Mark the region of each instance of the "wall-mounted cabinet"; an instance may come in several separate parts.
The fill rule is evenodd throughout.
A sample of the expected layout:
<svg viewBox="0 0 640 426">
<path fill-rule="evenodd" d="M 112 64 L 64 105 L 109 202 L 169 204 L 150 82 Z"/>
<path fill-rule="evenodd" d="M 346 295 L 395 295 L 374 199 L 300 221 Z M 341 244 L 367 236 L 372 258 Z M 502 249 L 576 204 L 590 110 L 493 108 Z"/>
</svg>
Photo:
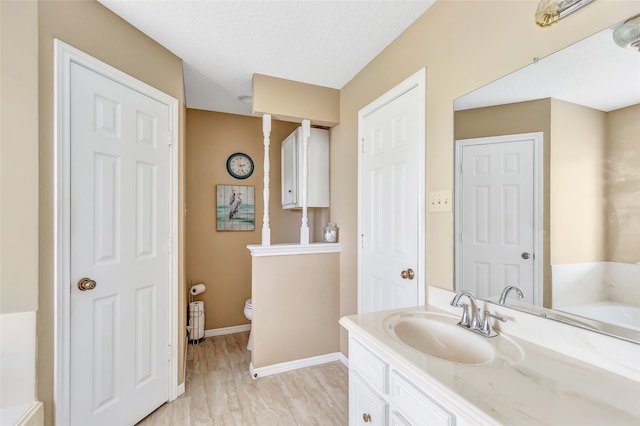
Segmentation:
<svg viewBox="0 0 640 426">
<path fill-rule="evenodd" d="M 308 178 L 307 207 L 329 207 L 329 134 L 328 130 L 312 128 L 308 144 Z M 302 127 L 299 127 L 281 143 L 282 205 L 284 209 L 302 208 L 303 168 L 303 160 Z"/>
</svg>

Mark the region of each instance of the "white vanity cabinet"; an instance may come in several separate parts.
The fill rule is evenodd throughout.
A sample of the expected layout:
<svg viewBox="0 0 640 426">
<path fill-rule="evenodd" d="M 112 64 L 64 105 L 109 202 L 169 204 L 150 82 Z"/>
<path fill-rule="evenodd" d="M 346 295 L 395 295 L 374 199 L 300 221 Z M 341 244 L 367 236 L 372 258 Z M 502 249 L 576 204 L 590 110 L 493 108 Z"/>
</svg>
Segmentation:
<svg viewBox="0 0 640 426">
<path fill-rule="evenodd" d="M 311 128 L 308 146 L 308 176 L 307 207 L 329 207 L 329 131 L 324 129 Z M 281 177 L 282 205 L 284 209 L 302 208 L 303 162 L 302 127 L 299 127 L 284 140 L 281 147 Z"/>
<path fill-rule="evenodd" d="M 380 355 L 368 347 L 357 338 L 352 336 L 349 340 L 349 422 L 351 426 L 362 425 L 420 426 L 424 425 L 435 426 L 455 426 L 457 418 L 452 411 L 438 402 L 436 397 L 430 394 L 410 380 L 398 369 Z M 467 422 L 461 421 L 458 426 Z"/>
</svg>

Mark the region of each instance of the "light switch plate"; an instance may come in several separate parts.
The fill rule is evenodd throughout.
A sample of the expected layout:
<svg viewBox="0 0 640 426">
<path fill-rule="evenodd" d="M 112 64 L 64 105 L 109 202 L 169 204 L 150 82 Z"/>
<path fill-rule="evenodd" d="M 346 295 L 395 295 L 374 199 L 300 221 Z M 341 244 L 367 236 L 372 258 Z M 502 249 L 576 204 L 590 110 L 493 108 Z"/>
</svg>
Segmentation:
<svg viewBox="0 0 640 426">
<path fill-rule="evenodd" d="M 429 193 L 429 212 L 452 212 L 452 191 L 448 190 L 444 190 L 442 191 L 434 191 Z"/>
</svg>

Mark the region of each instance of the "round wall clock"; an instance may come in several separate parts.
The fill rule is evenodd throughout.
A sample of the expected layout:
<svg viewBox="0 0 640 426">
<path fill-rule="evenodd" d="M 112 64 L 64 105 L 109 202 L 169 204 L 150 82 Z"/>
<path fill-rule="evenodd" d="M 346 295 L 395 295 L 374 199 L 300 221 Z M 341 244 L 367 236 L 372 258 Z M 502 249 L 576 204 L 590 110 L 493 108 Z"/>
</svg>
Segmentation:
<svg viewBox="0 0 640 426">
<path fill-rule="evenodd" d="M 251 158 L 247 154 L 241 153 L 235 153 L 230 155 L 228 159 L 226 164 L 228 172 L 231 176 L 237 179 L 245 179 L 249 177 L 253 173 L 254 169 L 254 164 Z"/>
</svg>

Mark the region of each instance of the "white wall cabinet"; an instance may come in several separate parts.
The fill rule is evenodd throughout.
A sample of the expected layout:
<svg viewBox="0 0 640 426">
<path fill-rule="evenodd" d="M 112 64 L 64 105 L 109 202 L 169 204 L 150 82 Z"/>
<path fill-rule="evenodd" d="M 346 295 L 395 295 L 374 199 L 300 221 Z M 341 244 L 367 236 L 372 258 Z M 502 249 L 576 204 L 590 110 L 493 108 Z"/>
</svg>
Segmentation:
<svg viewBox="0 0 640 426">
<path fill-rule="evenodd" d="M 308 145 L 308 184 L 307 207 L 329 207 L 329 131 L 324 129 L 311 128 L 311 132 Z M 282 205 L 284 209 L 302 208 L 303 162 L 302 127 L 299 127 L 282 142 L 281 155 Z"/>
<path fill-rule="evenodd" d="M 455 426 L 457 421 L 458 426 L 468 423 L 456 416 L 453 411 L 439 402 L 437 396 L 427 392 L 408 378 L 399 370 L 381 356 L 366 346 L 356 338 L 350 336 L 349 343 L 349 426 L 362 425 L 419 426 L 425 425 L 436 426 Z"/>
</svg>

